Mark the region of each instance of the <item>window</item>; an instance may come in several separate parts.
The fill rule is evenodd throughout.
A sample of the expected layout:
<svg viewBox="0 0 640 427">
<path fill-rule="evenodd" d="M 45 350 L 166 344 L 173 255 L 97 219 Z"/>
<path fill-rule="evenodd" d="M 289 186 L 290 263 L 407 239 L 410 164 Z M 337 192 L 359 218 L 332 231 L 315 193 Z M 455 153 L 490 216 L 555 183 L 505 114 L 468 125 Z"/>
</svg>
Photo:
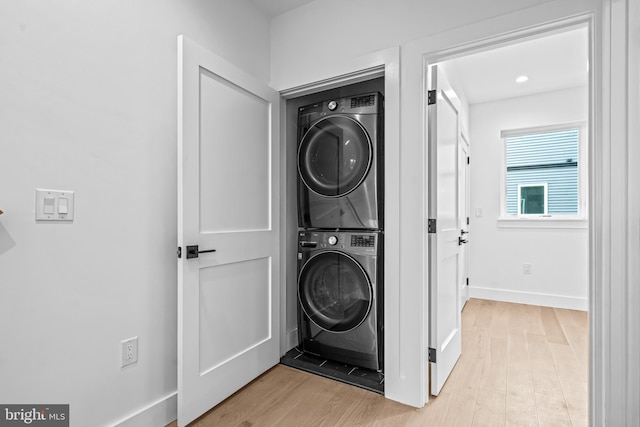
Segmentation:
<svg viewBox="0 0 640 427">
<path fill-rule="evenodd" d="M 583 124 L 569 124 L 569 125 L 502 131 L 504 146 L 504 163 L 502 205 L 502 219 L 534 219 L 538 220 L 561 219 L 584 219 L 584 200 L 586 178 L 582 176 L 582 154 L 585 150 L 583 140 Z"/>
<path fill-rule="evenodd" d="M 518 184 L 518 215 L 527 215 L 540 214 L 544 215 L 548 214 L 548 186 L 546 182 L 541 184 Z"/>
</svg>

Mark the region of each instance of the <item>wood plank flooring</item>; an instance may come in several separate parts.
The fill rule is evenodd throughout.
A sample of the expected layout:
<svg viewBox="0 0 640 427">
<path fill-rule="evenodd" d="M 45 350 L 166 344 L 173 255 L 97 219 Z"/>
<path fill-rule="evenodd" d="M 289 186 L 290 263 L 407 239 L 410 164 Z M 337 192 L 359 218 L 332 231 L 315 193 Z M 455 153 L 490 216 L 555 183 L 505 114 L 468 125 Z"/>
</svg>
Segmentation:
<svg viewBox="0 0 640 427">
<path fill-rule="evenodd" d="M 440 427 L 459 426 L 554 426 L 588 426 L 588 316 L 586 312 L 471 299 L 463 311 L 463 353 L 439 396 L 419 410 L 384 398 L 378 394 L 280 365 L 269 371 L 190 425 L 194 427 L 245 426 L 328 426 L 436 426 Z"/>
</svg>

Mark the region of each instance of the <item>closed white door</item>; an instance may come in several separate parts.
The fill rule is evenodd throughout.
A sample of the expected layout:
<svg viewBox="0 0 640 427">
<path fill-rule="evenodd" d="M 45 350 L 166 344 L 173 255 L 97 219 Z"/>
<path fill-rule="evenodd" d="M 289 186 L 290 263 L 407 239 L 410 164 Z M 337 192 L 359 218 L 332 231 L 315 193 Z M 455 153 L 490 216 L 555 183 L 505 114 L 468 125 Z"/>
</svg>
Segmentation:
<svg viewBox="0 0 640 427">
<path fill-rule="evenodd" d="M 436 65 L 430 71 L 430 89 L 434 91 L 429 111 L 429 183 L 429 219 L 433 221 L 429 236 L 429 289 L 430 323 L 429 345 L 431 354 L 430 385 L 431 394 L 438 395 L 461 353 L 461 323 L 459 273 L 460 261 L 460 240 L 459 166 L 458 158 L 460 101 L 443 73 Z"/>
<path fill-rule="evenodd" d="M 178 424 L 183 427 L 279 362 L 280 269 L 279 256 L 279 161 L 278 119 L 279 115 L 279 95 L 267 86 L 181 35 L 179 39 L 178 91 L 178 244 L 182 253 L 178 263 Z"/>
</svg>

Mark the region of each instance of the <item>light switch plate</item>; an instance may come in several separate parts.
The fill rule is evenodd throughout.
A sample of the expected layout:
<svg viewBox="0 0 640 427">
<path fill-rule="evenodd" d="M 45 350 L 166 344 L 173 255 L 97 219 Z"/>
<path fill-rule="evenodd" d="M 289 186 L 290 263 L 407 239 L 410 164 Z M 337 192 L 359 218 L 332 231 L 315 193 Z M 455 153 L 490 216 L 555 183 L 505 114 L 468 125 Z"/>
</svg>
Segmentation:
<svg viewBox="0 0 640 427">
<path fill-rule="evenodd" d="M 74 191 L 36 189 L 36 221 L 73 221 L 74 217 Z M 63 202 L 61 210 L 60 199 L 66 199 L 66 213 L 64 213 L 65 207 Z M 53 198 L 53 211 L 51 208 L 52 200 Z"/>
</svg>

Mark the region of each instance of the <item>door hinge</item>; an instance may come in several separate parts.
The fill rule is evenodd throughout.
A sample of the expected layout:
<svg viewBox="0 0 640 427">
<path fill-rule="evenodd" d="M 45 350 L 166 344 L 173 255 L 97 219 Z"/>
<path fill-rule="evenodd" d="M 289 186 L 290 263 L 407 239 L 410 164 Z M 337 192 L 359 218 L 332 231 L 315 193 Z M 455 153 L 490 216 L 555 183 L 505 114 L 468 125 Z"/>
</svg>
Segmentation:
<svg viewBox="0 0 640 427">
<path fill-rule="evenodd" d="M 431 233 L 436 233 L 436 219 L 428 219 L 428 233 L 433 234 Z"/>
<path fill-rule="evenodd" d="M 437 91 L 435 90 L 429 90 L 428 93 L 428 105 L 431 105 L 436 104 L 437 95 Z"/>
<path fill-rule="evenodd" d="M 436 350 L 433 348 L 428 348 L 428 361 L 432 363 L 436 363 Z"/>
<path fill-rule="evenodd" d="M 178 247 L 177 252 L 177 256 L 180 260 L 182 257 L 182 248 L 180 247 Z"/>
<path fill-rule="evenodd" d="M 469 278 L 466 278 L 466 286 L 469 286 Z"/>
<path fill-rule="evenodd" d="M 467 164 L 470 164 L 470 158 L 468 155 L 467 160 Z"/>
<path fill-rule="evenodd" d="M 466 224 L 469 225 L 470 223 L 470 218 L 468 217 L 466 217 Z"/>
</svg>

